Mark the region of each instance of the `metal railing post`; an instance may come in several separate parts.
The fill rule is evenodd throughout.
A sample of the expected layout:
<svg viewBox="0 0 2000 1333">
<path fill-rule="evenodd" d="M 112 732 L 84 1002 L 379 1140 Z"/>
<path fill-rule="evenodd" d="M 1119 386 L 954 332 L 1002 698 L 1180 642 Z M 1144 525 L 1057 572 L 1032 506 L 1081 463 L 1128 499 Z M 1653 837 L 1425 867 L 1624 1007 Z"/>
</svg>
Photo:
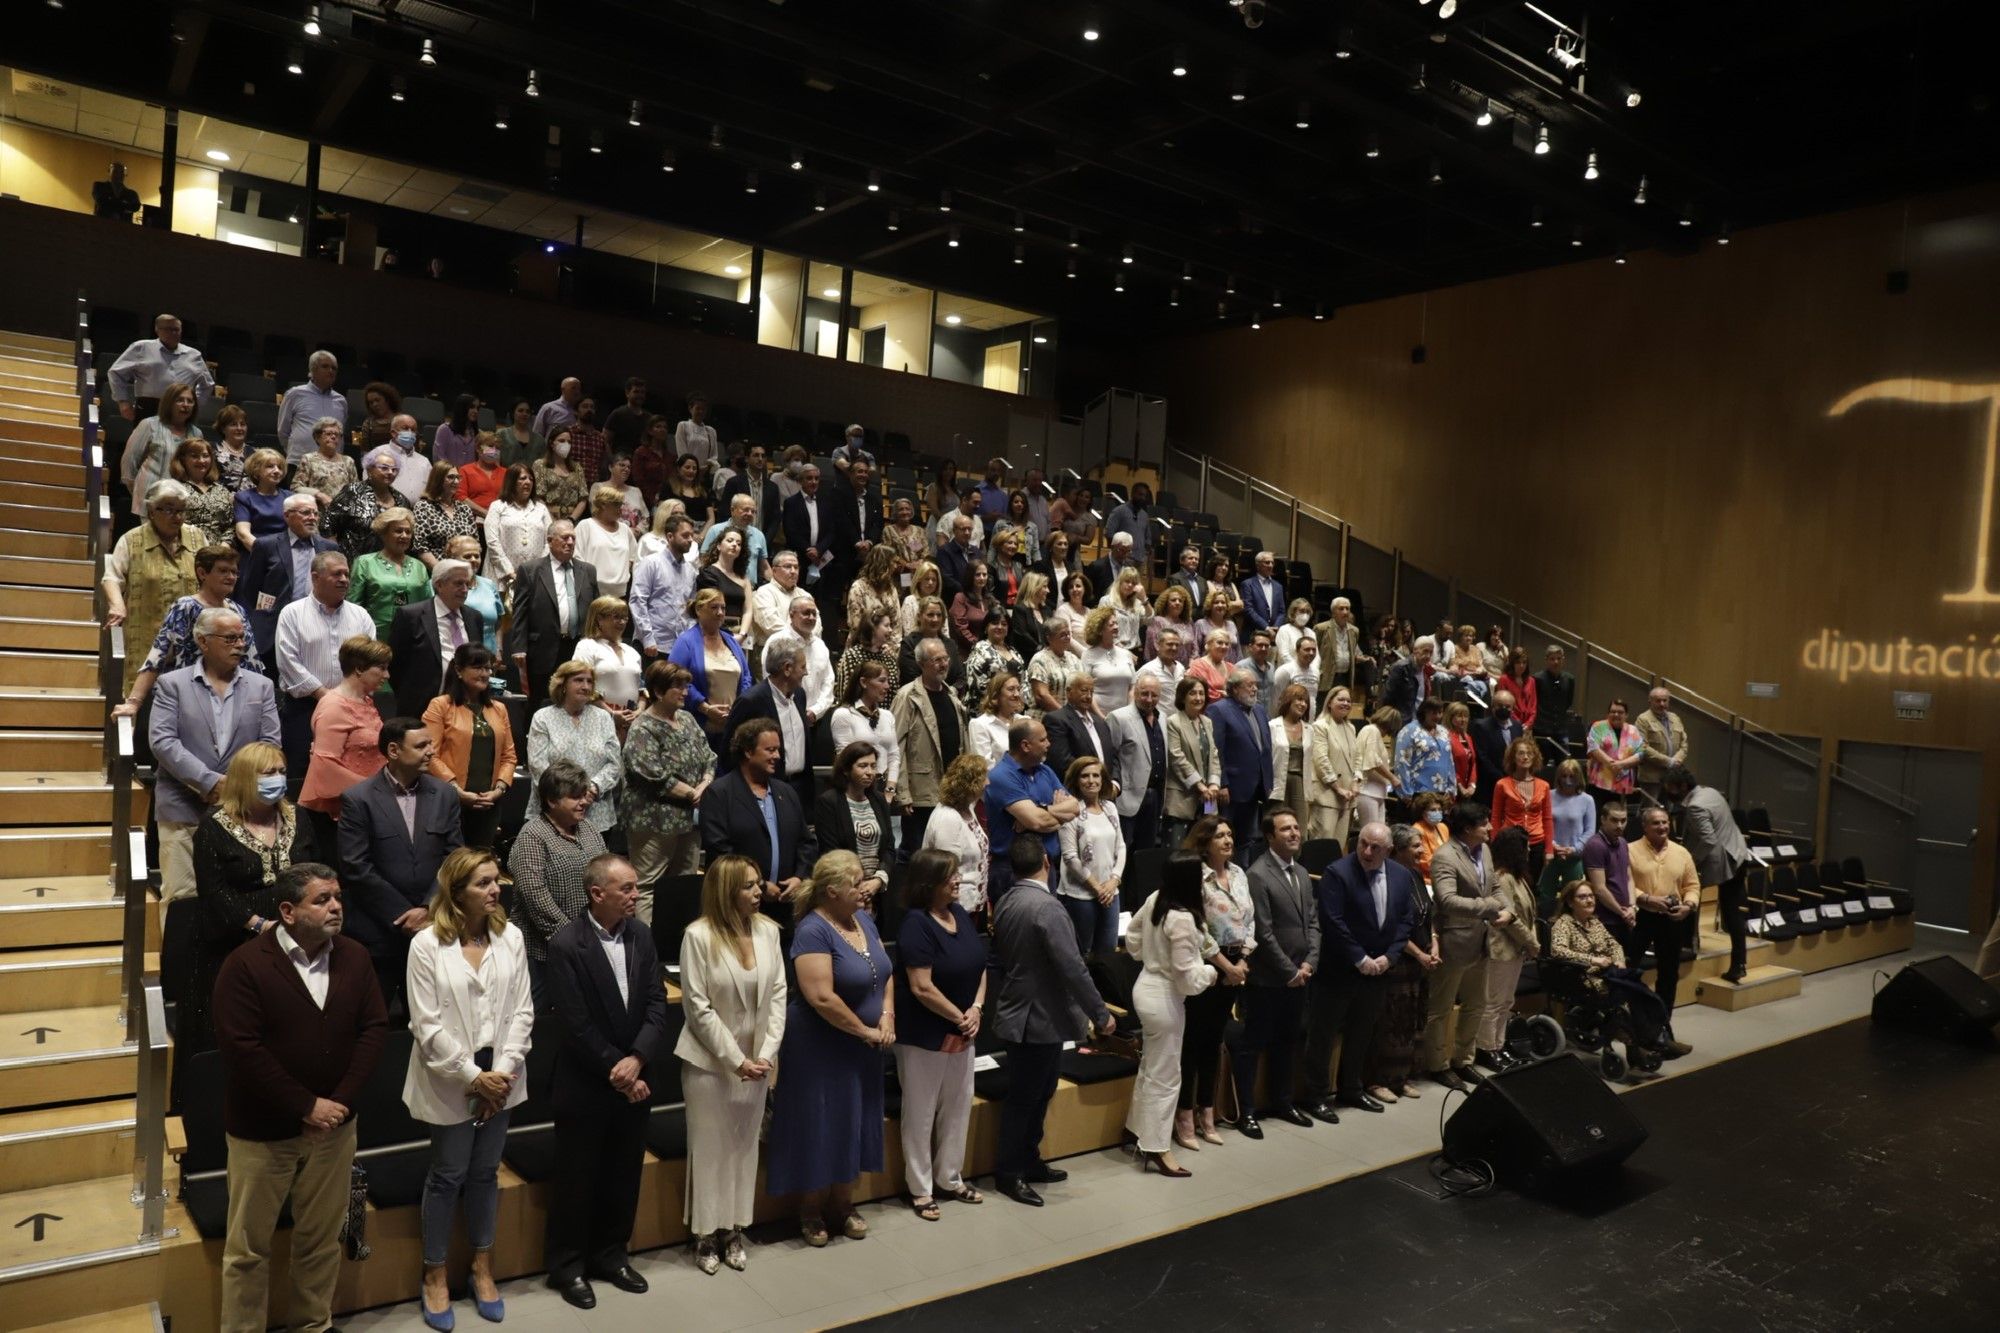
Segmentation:
<svg viewBox="0 0 2000 1333">
<path fill-rule="evenodd" d="M 140 1020 L 135 1032 L 138 1051 L 137 1106 L 131 1200 L 142 1212 L 138 1243 L 156 1243 L 162 1238 L 166 1200 L 165 1175 L 166 1148 L 164 1115 L 170 1041 L 166 1027 L 162 990 L 156 978 L 149 979 L 144 989 L 143 1001 L 136 1009 Z"/>
</svg>

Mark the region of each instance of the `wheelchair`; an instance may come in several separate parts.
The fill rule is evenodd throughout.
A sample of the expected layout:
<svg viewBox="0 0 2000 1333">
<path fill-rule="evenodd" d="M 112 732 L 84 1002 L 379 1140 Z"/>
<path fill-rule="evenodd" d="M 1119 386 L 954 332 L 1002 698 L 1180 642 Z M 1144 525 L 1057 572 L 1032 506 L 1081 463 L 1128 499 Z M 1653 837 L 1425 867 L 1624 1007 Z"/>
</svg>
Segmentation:
<svg viewBox="0 0 2000 1333">
<path fill-rule="evenodd" d="M 1549 923 L 1545 921 L 1538 927 L 1544 954 L 1537 965 L 1546 1003 L 1559 1017 L 1559 1028 L 1567 1043 L 1581 1051 L 1596 1055 L 1602 1077 L 1613 1082 L 1625 1077 L 1629 1062 L 1613 1045 L 1622 1042 L 1630 1055 L 1630 1070 L 1641 1073 L 1656 1073 L 1665 1061 L 1662 1050 L 1639 1037 L 1627 1006 L 1610 993 L 1600 994 L 1589 985 L 1586 970 L 1579 965 L 1548 956 Z"/>
</svg>

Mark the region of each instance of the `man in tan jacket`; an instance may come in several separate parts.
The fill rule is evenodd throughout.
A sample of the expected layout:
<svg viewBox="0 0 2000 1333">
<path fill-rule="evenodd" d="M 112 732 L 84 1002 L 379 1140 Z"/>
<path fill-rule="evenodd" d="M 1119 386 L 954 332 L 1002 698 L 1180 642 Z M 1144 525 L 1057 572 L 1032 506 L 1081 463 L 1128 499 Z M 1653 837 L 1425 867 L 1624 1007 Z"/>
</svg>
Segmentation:
<svg viewBox="0 0 2000 1333">
<path fill-rule="evenodd" d="M 1681 719 L 1672 709 L 1671 693 L 1665 686 L 1657 686 L 1649 692 L 1647 709 L 1633 721 L 1644 746 L 1636 777 L 1637 782 L 1643 789 L 1657 797 L 1666 771 L 1673 766 L 1686 764 L 1688 759 L 1688 733 Z"/>
<path fill-rule="evenodd" d="M 1446 816 L 1450 836 L 1433 854 L 1430 869 L 1435 908 L 1434 925 L 1444 961 L 1430 974 L 1427 1020 L 1423 1036 L 1423 1066 L 1429 1077 L 1442 1086 L 1463 1090 L 1483 1077 L 1472 1069 L 1480 1017 L 1485 1005 L 1487 923 L 1504 926 L 1513 918 L 1498 890 L 1486 845 L 1493 831 L 1488 808 L 1475 802 L 1460 802 Z M 1460 1009 L 1447 1052 L 1446 1029 L 1456 1008 Z"/>
<path fill-rule="evenodd" d="M 963 704 L 947 684 L 951 656 L 942 641 L 928 637 L 917 645 L 915 655 L 920 675 L 897 690 L 891 708 L 902 758 L 901 777 L 902 824 L 900 848 L 912 851 L 921 845 L 931 813 L 940 800 L 939 783 L 946 768 L 967 746 L 968 718 Z"/>
</svg>

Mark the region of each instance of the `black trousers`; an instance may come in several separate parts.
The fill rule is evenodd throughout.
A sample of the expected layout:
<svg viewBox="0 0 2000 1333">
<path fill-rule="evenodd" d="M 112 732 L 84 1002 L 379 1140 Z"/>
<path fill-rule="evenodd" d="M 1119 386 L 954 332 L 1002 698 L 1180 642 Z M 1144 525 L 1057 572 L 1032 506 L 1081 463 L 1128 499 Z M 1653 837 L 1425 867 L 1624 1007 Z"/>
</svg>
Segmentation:
<svg viewBox="0 0 2000 1333">
<path fill-rule="evenodd" d="M 1222 1040 L 1239 988 L 1216 983 L 1207 990 L 1184 1000 L 1185 1024 L 1181 1057 L 1181 1082 L 1178 1104 L 1182 1110 L 1213 1107 Z"/>
<path fill-rule="evenodd" d="M 896 858 L 899 863 L 907 863 L 911 855 L 922 847 L 922 840 L 935 807 L 917 807 L 900 816 L 900 834 Z"/>
<path fill-rule="evenodd" d="M 1682 949 L 1695 918 L 1691 915 L 1676 921 L 1663 913 L 1641 908 L 1632 931 L 1632 959 L 1650 949 L 1656 957 L 1656 977 L 1654 989 L 1667 1010 L 1669 1024 L 1676 1000 Z"/>
<path fill-rule="evenodd" d="M 1121 819 L 1120 827 L 1128 850 L 1150 848 L 1159 846 L 1162 795 L 1158 787 L 1147 789 L 1137 812 L 1128 819 Z"/>
<path fill-rule="evenodd" d="M 545 1260 L 551 1281 L 558 1283 L 625 1265 L 629 1260 L 629 1246 L 639 1197 L 649 1105 L 613 1102 L 607 1094 L 600 1105 L 585 1113 L 555 1117 L 556 1158 L 546 1225 Z"/>
<path fill-rule="evenodd" d="M 1342 1043 L 1336 1087 L 1342 1096 L 1355 1096 L 1364 1090 L 1363 1071 L 1387 997 L 1389 975 L 1363 976 L 1344 960 L 1323 958 L 1329 970 L 1315 975 L 1309 984 L 1305 1080 L 1308 1099 L 1315 1104 L 1327 1098 L 1329 1070 L 1335 1038 Z"/>
<path fill-rule="evenodd" d="M 1740 872 L 1718 885 L 1718 912 L 1719 922 L 1730 937 L 1730 971 L 1741 971 L 1746 967 L 1747 949 L 1747 896 L 1744 875 Z"/>
<path fill-rule="evenodd" d="M 1007 1042 L 1008 1089 L 1001 1111 L 995 1175 L 1002 1179 L 1021 1179 L 1041 1164 L 1040 1144 L 1043 1137 L 1046 1112 L 1058 1084 L 1062 1044 Z"/>
<path fill-rule="evenodd" d="M 311 721 L 316 705 L 316 700 L 280 694 L 279 712 L 281 745 L 286 761 L 288 797 L 295 802 L 302 787 L 308 766 L 312 740 Z M 332 859 L 329 848 L 326 859 Z"/>
<path fill-rule="evenodd" d="M 1292 1107 L 1294 1056 L 1303 1028 L 1310 987 L 1251 985 L 1242 991 L 1241 1024 L 1230 1044 L 1239 1115 L 1256 1108 L 1255 1091 L 1258 1053 L 1265 1056 L 1267 1099 L 1264 1110 L 1283 1110 Z"/>
</svg>

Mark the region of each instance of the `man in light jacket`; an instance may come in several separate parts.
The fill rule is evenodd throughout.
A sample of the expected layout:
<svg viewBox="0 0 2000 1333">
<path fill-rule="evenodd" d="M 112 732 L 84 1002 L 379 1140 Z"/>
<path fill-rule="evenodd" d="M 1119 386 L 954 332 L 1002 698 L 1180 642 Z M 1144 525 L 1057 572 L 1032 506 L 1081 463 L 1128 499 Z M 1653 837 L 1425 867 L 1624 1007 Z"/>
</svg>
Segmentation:
<svg viewBox="0 0 2000 1333">
<path fill-rule="evenodd" d="M 1718 919 L 1731 939 L 1731 961 L 1723 980 L 1739 983 L 1745 975 L 1747 946 L 1744 871 L 1753 861 L 1746 839 L 1736 824 L 1725 797 L 1715 788 L 1699 785 L 1691 769 L 1679 763 L 1666 769 L 1661 787 L 1670 802 L 1680 807 L 1683 844 L 1693 858 L 1701 884 L 1718 886 Z"/>
<path fill-rule="evenodd" d="M 1129 704 L 1112 712 L 1109 719 L 1116 749 L 1117 767 L 1123 779 L 1116 801 L 1127 848 L 1156 846 L 1168 772 L 1164 735 L 1164 720 L 1159 712 L 1161 681 L 1152 671 L 1142 671 L 1134 678 Z"/>
<path fill-rule="evenodd" d="M 1447 815 L 1449 836 L 1432 857 L 1431 877 L 1436 906 L 1435 922 L 1443 963 L 1430 974 L 1427 1020 L 1423 1035 L 1423 1065 L 1430 1079 L 1446 1087 L 1463 1090 L 1483 1077 L 1473 1071 L 1472 1063 L 1486 984 L 1486 925 L 1505 925 L 1512 917 L 1493 883 L 1494 872 L 1485 847 L 1491 836 L 1491 819 L 1487 808 L 1474 802 L 1460 802 Z M 1445 1035 L 1456 1008 L 1461 1008 L 1449 1045 Z"/>
</svg>

